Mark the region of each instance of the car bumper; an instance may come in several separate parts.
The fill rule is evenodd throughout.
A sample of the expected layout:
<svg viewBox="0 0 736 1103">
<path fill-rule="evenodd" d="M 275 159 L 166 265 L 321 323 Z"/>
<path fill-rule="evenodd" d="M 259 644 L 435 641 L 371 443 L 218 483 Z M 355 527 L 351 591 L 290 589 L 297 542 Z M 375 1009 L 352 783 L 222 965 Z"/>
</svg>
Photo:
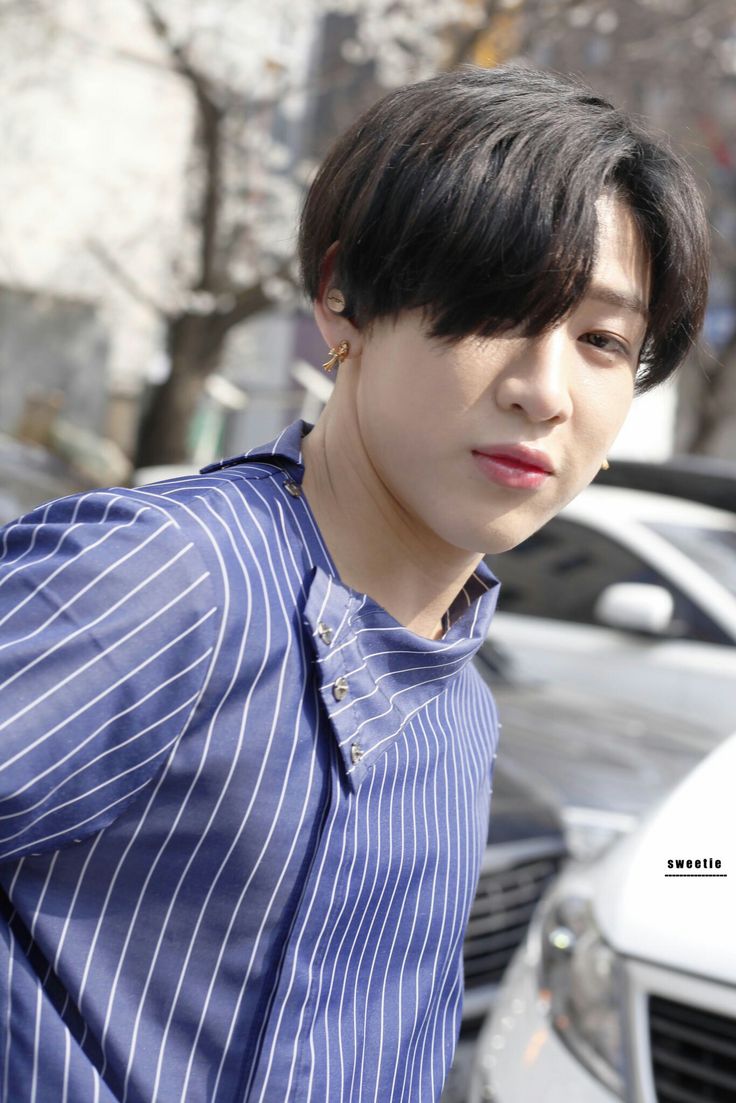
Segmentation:
<svg viewBox="0 0 736 1103">
<path fill-rule="evenodd" d="M 494 1011 L 487 1019 L 479 1038 L 468 1103 L 620 1103 L 620 1099 L 591 1075 L 561 1041 L 547 1019 L 545 1002 L 538 995 L 536 962 L 527 944 L 516 956 L 507 973 Z"/>
</svg>

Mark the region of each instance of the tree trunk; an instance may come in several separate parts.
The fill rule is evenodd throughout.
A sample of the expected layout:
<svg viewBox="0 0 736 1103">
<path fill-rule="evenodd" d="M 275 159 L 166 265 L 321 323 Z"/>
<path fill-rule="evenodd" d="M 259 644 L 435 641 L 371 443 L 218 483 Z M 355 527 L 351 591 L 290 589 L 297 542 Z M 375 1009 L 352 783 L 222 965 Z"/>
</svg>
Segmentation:
<svg viewBox="0 0 736 1103">
<path fill-rule="evenodd" d="M 683 367 L 678 394 L 678 410 L 676 440 L 676 451 L 736 460 L 736 333 L 718 355 L 702 352 L 700 359 L 694 358 Z"/>
<path fill-rule="evenodd" d="M 190 460 L 188 436 L 191 423 L 198 406 L 206 379 L 217 367 L 221 359 L 226 333 L 213 317 L 188 314 L 181 314 L 169 322 L 166 342 L 171 368 L 168 378 L 152 390 L 140 423 L 135 460 L 136 467 L 164 464 L 185 464 Z"/>
</svg>

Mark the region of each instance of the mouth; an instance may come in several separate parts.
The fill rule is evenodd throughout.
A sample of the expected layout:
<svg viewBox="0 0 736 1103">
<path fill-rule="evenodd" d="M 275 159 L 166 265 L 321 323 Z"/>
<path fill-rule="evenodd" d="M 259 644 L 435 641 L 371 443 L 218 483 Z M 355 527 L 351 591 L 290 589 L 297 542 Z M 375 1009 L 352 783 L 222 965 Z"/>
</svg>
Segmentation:
<svg viewBox="0 0 736 1103">
<path fill-rule="evenodd" d="M 555 474 L 554 466 L 547 454 L 539 450 L 515 445 L 500 445 L 489 448 L 473 449 L 472 454 L 478 468 L 491 481 L 499 485 L 520 489 L 537 489 Z"/>
</svg>

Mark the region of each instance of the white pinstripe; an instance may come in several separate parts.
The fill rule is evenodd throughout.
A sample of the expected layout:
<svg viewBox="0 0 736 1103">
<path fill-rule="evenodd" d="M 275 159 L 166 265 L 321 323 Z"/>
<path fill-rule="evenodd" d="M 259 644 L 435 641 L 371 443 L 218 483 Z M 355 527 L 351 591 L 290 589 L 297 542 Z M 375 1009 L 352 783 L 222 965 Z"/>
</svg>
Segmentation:
<svg viewBox="0 0 736 1103">
<path fill-rule="evenodd" d="M 326 832 L 326 844 L 321 855 L 321 859 L 311 896 L 312 904 L 316 899 L 316 893 L 327 858 L 332 848 L 332 835 L 338 820 L 339 807 L 337 802 L 333 808 L 330 824 Z M 287 1004 L 295 979 L 295 965 L 298 959 L 298 954 L 307 926 L 304 924 L 298 936 L 293 957 L 294 962 L 290 976 L 285 997 L 280 1007 L 275 1027 L 276 1039 L 282 1027 Z M 266 1103 L 264 1094 L 275 1055 L 275 1048 L 272 1044 L 270 1057 L 265 1072 L 263 1087 L 256 1103 Z M 294 1033 L 295 1039 L 300 1036 L 304 1020 L 305 1007 L 303 1003 L 298 1016 L 296 1029 Z M 289 1071 L 289 1088 L 293 1080 L 294 1066 L 297 1050 L 295 1045 Z M 341 859 L 344 854 L 347 836 L 347 832 L 343 830 L 340 851 Z M 310 960 L 308 970 L 311 979 L 313 960 Z M 252 1082 L 252 1076 L 248 1082 L 248 1088 Z M 319 946 L 319 937 L 316 941 L 316 946 Z"/>
<path fill-rule="evenodd" d="M 264 758 L 251 802 L 243 817 L 241 823 L 230 847 L 211 886 L 201 911 L 199 919 L 195 927 L 185 961 L 185 969 L 194 945 L 194 941 L 208 901 L 214 889 L 218 879 L 227 861 L 234 850 L 246 826 L 260 787 L 261 779 L 265 770 L 266 759 Z M 278 812 L 283 805 L 286 790 L 282 786 L 282 791 L 277 808 L 277 812 L 263 848 L 253 866 L 250 876 L 244 885 L 232 914 L 230 923 L 223 943 L 220 948 L 217 961 L 217 968 L 219 969 L 227 942 L 236 917 L 249 886 L 265 855 L 266 848 L 275 830 L 278 817 Z M 186 1090 L 191 1073 L 192 1063 L 196 1046 L 203 1024 L 205 1014 L 210 1001 L 216 975 L 215 971 L 204 1002 L 202 1014 L 187 1068 L 184 1086 Z M 279 683 L 279 692 L 273 718 L 272 727 L 269 739 L 270 746 L 276 733 L 278 716 L 278 706 L 283 688 L 283 680 L 286 670 L 285 663 L 282 667 Z M 175 1002 L 172 1000 L 172 1010 L 167 1023 L 160 1055 L 155 1087 L 157 1091 L 159 1081 L 162 1055 L 164 1050 L 166 1034 L 170 1025 Z M 244 985 L 246 984 L 253 960 L 257 952 L 259 939 L 257 936 L 249 963 L 245 971 Z M 244 734 L 247 712 L 243 714 L 238 747 L 242 746 L 242 739 Z M 281 876 L 274 889 L 275 894 L 285 874 L 290 855 L 287 855 L 287 860 L 284 865 Z M 233 770 L 228 777 L 223 793 L 223 797 L 230 783 L 235 766 L 236 758 L 233 758 Z M 296 740 L 292 740 L 292 749 L 289 760 L 289 767 L 293 759 Z M 285 605 L 281 602 L 282 612 L 286 621 L 287 613 Z M 266 920 L 269 908 L 264 910 L 263 926 Z M 264 536 L 261 527 L 255 522 L 260 534 Z M 268 651 L 268 646 L 264 650 L 264 664 Z M 257 678 L 252 687 L 252 692 L 256 690 Z M 291 720 L 298 722 L 298 717 Z M 250 703 L 246 702 L 246 710 Z"/>
<path fill-rule="evenodd" d="M 11 716 L 0 725 L 0 731 L 18 720 L 29 711 L 66 684 L 79 676 L 130 639 L 138 635 L 147 627 L 194 590 L 206 576 L 201 576 L 198 580 L 159 610 L 151 615 L 103 651 L 97 652 L 95 656 L 61 681 Z M 158 651 L 148 660 L 135 668 L 109 687 L 103 692 L 88 702 L 73 715 L 78 715 L 133 675 L 137 673 L 171 646 L 170 642 Z M 182 638 L 206 619 L 212 613 L 211 609 L 207 614 L 178 637 Z M 0 765 L 0 772 L 16 762 L 21 755 L 17 755 Z M 54 728 L 45 736 L 40 738 L 26 749 L 26 753 L 58 729 Z M 39 660 L 34 660 L 20 674 L 36 665 Z M 16 675 L 7 680 L 7 684 L 15 680 Z M 57 648 L 53 648 L 45 657 Z M 1 690 L 6 685 L 0 685 Z"/>
<path fill-rule="evenodd" d="M 381 989 L 380 1038 L 377 1064 L 380 1069 L 385 1031 L 386 1003 L 388 994 L 389 962 L 393 963 L 400 929 L 398 923 L 395 928 L 390 950 L 382 980 Z M 410 906 L 411 902 L 409 895 L 410 882 L 407 878 L 400 914 L 406 919 L 411 915 L 411 925 L 409 929 L 413 933 L 416 929 L 419 906 L 419 900 L 415 898 L 413 902 L 413 910 Z M 400 1019 L 403 982 L 408 952 L 412 940 L 407 939 L 407 946 L 400 962 L 390 969 L 399 976 L 398 1006 Z M 413 778 L 411 809 L 412 818 L 414 851 L 411 865 L 412 871 L 416 864 L 416 793 L 417 775 L 414 771 Z M 416 732 L 412 731 L 411 738 L 417 746 Z M 374 1096 L 378 1102 L 378 1087 Z M 398 1059 L 398 1047 L 395 1055 Z M 400 1029 L 397 1036 L 401 1037 Z M 402 802 L 402 813 L 404 807 Z"/>
<path fill-rule="evenodd" d="M 77 755 L 79 751 L 106 728 L 127 716 L 144 703 L 178 680 L 186 673 L 193 669 L 211 654 L 210 648 L 187 666 L 150 691 L 127 708 L 119 711 L 82 741 L 45 770 L 39 772 L 7 797 L 15 798 L 69 760 Z M 191 698 L 169 712 L 163 717 L 98 755 L 93 759 L 69 774 L 65 775 L 60 782 L 46 792 L 38 801 L 24 808 L 25 814 L 44 804 L 54 794 L 85 770 L 97 765 L 106 757 L 136 741 L 160 724 L 174 716 L 191 702 Z M 15 817 L 16 813 L 0 815 L 0 821 Z"/>
<path fill-rule="evenodd" d="M 167 845 L 172 838 L 184 812 L 185 803 L 180 809 L 170 828 L 169 832 L 151 864 L 149 872 L 141 891 L 129 928 L 110 991 L 103 1027 L 101 1042 L 104 1050 L 105 1040 L 109 1026 L 112 1006 L 123 964 L 145 895 Z M 221 570 L 221 580 L 224 596 L 223 612 L 217 641 L 213 653 L 213 659 L 200 692 L 200 700 L 208 685 L 225 636 L 225 625 L 230 603 L 230 584 L 221 551 L 211 532 L 203 524 L 201 520 L 188 506 L 181 507 L 205 532 L 211 550 L 215 555 Z M 158 793 L 167 778 L 165 770 L 152 794 L 129 845 L 114 874 L 114 880 L 118 876 L 124 860 L 131 849 L 138 834 L 144 830 L 149 814 Z M 213 729 L 224 703 L 224 699 L 220 699 L 213 713 L 207 737 L 208 744 Z M 195 778 L 190 789 L 190 794 L 198 779 L 199 774 Z"/>
<path fill-rule="evenodd" d="M 140 510 L 131 520 L 104 533 L 99 540 L 80 549 L 76 555 L 63 563 L 45 579 L 43 583 L 31 590 L 26 597 L 14 605 L 0 621 L 0 626 L 20 611 L 58 578 L 72 568 L 78 561 L 109 541 L 121 531 L 132 527 L 145 510 Z M 102 578 L 136 554 L 147 544 L 158 536 L 161 531 L 165 531 L 173 523 L 169 521 L 162 524 L 160 529 L 150 535 L 143 544 L 137 545 L 104 571 Z M 58 545 L 46 558 L 52 559 L 63 543 L 66 536 L 71 534 L 74 528 L 69 528 L 61 537 Z M 96 585 L 101 579 L 96 577 L 75 596 L 74 600 Z M 67 610 L 65 605 L 54 614 L 53 620 L 61 612 Z M 15 572 L 9 572 L 5 582 L 9 582 Z M 32 637 L 34 633 L 29 637 L 21 637 L 19 642 Z"/>
<path fill-rule="evenodd" d="M 372 940 L 373 944 L 373 953 L 368 972 L 364 995 L 364 1023 L 368 1023 L 368 1010 L 372 985 L 375 977 L 377 959 L 392 906 L 399 887 L 399 881 L 395 880 L 376 938 Z M 398 832 L 402 868 L 404 864 L 403 802 L 400 803 L 401 813 L 399 825 L 402 829 Z M 365 1063 L 366 1050 L 364 1046 L 361 1055 L 361 1071 L 358 1100 L 362 1100 L 365 1081 L 363 1075 Z M 389 870 L 392 862 L 394 842 L 393 831 L 390 829 L 388 838 L 389 852 Z M 378 1067 L 380 1067 L 383 1044 L 383 1032 L 381 1028 L 377 1060 Z M 398 770 L 394 770 L 391 794 L 391 804 L 393 804 Z M 391 957 L 390 953 L 386 961 L 384 977 L 389 971 L 389 964 Z M 381 914 L 380 900 L 379 900 L 374 920 Z M 382 1014 L 385 1008 L 385 999 L 382 999 Z M 396 757 L 396 765 L 400 764 L 397 752 Z M 385 984 L 383 991 L 385 997 Z M 391 824 L 393 828 L 393 818 Z"/>
<path fill-rule="evenodd" d="M 437 676 L 417 682 L 410 686 L 403 687 L 394 692 L 386 699 L 391 707 L 397 698 L 421 686 L 432 684 L 435 680 L 451 677 L 455 672 L 451 670 L 449 674 Z M 381 687 L 376 684 L 375 689 L 368 694 L 355 698 L 350 705 L 334 710 L 331 714 L 331 719 L 334 719 L 350 707 L 363 702 L 378 694 L 382 694 Z M 423 670 L 427 667 L 418 666 L 394 672 L 394 676 L 408 673 L 418 670 Z M 358 726 L 349 738 L 353 739 L 370 720 L 365 720 Z M 390 675 L 377 675 L 374 681 L 377 683 Z M 390 708 L 378 716 L 388 715 Z M 346 743 L 349 739 L 342 739 L 341 746 Z M 443 666 L 453 665 L 448 663 Z"/>
<path fill-rule="evenodd" d="M 269 632 L 264 649 L 263 658 L 259 669 L 250 688 L 241 723 L 241 739 L 243 734 L 248 711 L 253 696 L 260 678 L 264 670 L 270 647 L 270 607 L 266 606 L 269 611 Z M 240 824 L 235 842 L 240 838 L 250 816 L 262 783 L 267 761 L 265 756 L 257 777 L 253 795 L 250 803 Z M 216 1097 L 222 1068 L 228 1052 L 236 1012 L 240 1004 L 240 999 L 244 990 L 247 979 L 247 972 L 241 988 L 241 995 L 238 999 L 231 1023 L 231 1027 L 227 1042 L 224 1048 L 213 1091 L 213 1097 Z M 238 516 L 234 516 L 234 521 L 240 532 L 241 536 L 248 545 L 254 563 L 261 579 L 264 595 L 266 592 L 266 586 L 265 577 L 262 572 L 254 549 L 251 545 L 242 527 Z M 276 727 L 277 709 L 274 712 L 269 740 L 269 746 L 274 736 Z M 225 938 L 220 948 L 219 960 L 220 961 L 226 945 L 232 925 L 232 919 Z M 265 544 L 265 535 L 262 529 L 256 524 L 254 516 L 250 514 Z M 191 1072 L 191 1059 L 186 1071 L 187 1083 Z M 280 684 L 283 688 L 283 678 L 285 671 L 285 667 L 281 669 Z M 203 1020 L 201 1018 L 197 1033 L 197 1039 L 201 1030 Z M 286 621 L 286 610 L 281 601 L 282 612 Z M 211 997 L 209 993 L 206 1002 L 208 1006 Z M 241 894 L 241 900 L 245 893 L 245 888 Z M 200 920 L 204 913 L 204 907 L 200 915 Z M 237 908 L 233 913 L 233 920 L 237 912 Z M 259 864 L 263 855 L 258 860 Z M 247 572 L 243 571 L 247 578 Z M 242 638 L 246 638 L 247 632 Z M 224 862 L 220 868 L 224 868 Z M 193 1046 L 192 1055 L 194 1050 Z"/>
<path fill-rule="evenodd" d="M 124 1082 L 123 1103 L 126 1103 L 130 1078 L 142 1013 L 154 968 L 159 956 L 165 932 L 171 918 L 175 904 L 187 874 L 206 835 L 206 830 L 198 845 L 190 856 L 180 877 L 175 891 L 169 904 L 161 931 L 158 938 L 149 972 L 141 997 L 135 1021 L 133 1036 L 130 1046 Z M 203 771 L 214 727 L 215 716 L 214 715 L 208 731 L 199 768 L 192 782 L 179 815 L 172 827 L 171 838 L 175 827 L 194 790 L 196 784 Z M 210 816 L 208 826 L 212 823 L 222 802 L 222 794 Z M 248 636 L 247 625 L 241 640 L 243 646 Z M 235 670 L 231 678 L 230 690 L 235 683 Z M 249 579 L 246 573 L 244 580 L 249 591 Z M 256 682 L 250 690 L 252 695 Z M 255 564 L 260 576 L 260 568 Z M 248 608 L 249 612 L 251 607 L 249 602 Z M 220 706 L 224 704 L 225 696 Z M 233 769 L 236 763 L 233 759 Z"/>
<path fill-rule="evenodd" d="M 353 823 L 352 855 L 346 879 L 346 887 L 340 909 L 334 921 L 323 955 L 318 979 L 316 983 L 317 990 L 321 991 L 323 986 L 325 965 L 331 946 L 347 908 L 358 854 L 358 833 L 360 804 L 365 790 L 361 789 L 356 796 Z M 307 1096 L 311 1096 L 314 1073 L 314 1029 L 316 1022 L 316 1015 L 310 1033 L 310 1053 L 313 1059 L 310 1073 Z M 329 977 L 329 986 L 324 1002 L 324 1020 L 326 1029 L 328 1007 L 337 974 L 333 969 Z M 333 881 L 330 899 L 330 906 L 326 912 L 326 916 L 331 913 L 338 887 L 337 881 Z M 335 951 L 335 958 L 339 959 L 350 928 L 346 929 Z M 360 885 L 355 895 L 360 899 L 369 865 L 364 863 Z M 376 776 L 374 772 L 370 779 L 366 802 L 370 804 Z M 328 1046 L 325 1054 L 327 1070 L 327 1083 L 329 1084 L 330 1050 Z M 340 856 L 342 867 L 347 839 L 347 831 L 343 837 L 343 849 Z M 319 939 L 324 938 L 326 923 L 319 932 Z M 341 1081 L 342 1079 L 342 1048 L 337 1041 L 341 1059 Z"/>
<path fill-rule="evenodd" d="M 405 1098 L 406 1080 L 410 1065 L 410 1056 L 412 1067 L 418 1041 L 418 1030 L 411 1053 L 405 1054 L 404 1075 L 399 1099 Z M 429 759 L 430 742 L 425 719 L 429 714 L 425 712 L 423 716 L 418 719 L 418 725 L 424 736 L 427 753 Z M 432 889 L 428 895 L 433 911 L 437 896 L 437 884 L 438 872 L 436 864 L 432 876 Z M 424 958 L 427 947 L 431 925 L 427 921 L 419 955 L 420 960 Z M 426 786 L 422 791 L 423 808 L 425 817 L 426 837 L 429 838 L 429 822 L 426 803 L 427 790 Z M 415 1004 L 417 1008 L 421 1007 L 418 972 L 415 976 Z M 433 807 L 436 812 L 438 799 L 437 784 L 437 777 L 436 772 L 433 779 Z M 439 851 L 439 832 L 437 826 L 438 818 L 435 814 L 435 852 Z"/>
<path fill-rule="evenodd" d="M 86 800 L 130 774 L 139 771 L 141 767 L 153 762 L 167 752 L 178 740 L 180 736 L 176 735 L 146 758 L 91 787 L 83 793 L 78 795 L 52 807 L 13 834 L 4 837 L 3 841 L 8 843 L 27 833 L 32 828 L 50 816 L 81 802 Z M 185 706 L 190 704 L 196 699 L 196 695 L 185 702 Z M 52 835 L 45 838 L 52 838 L 56 836 Z M 8 851 L 9 855 L 15 851 Z M 176 712 L 182 711 L 178 708 Z"/>
<path fill-rule="evenodd" d="M 62 547 L 64 542 L 82 524 L 75 521 L 82 504 L 92 495 L 88 494 L 79 497 L 76 501 L 72 515 L 60 535 L 56 545 L 47 555 L 40 558 L 37 562 L 42 563 L 47 559 L 52 559 Z M 15 560 L 16 564 L 28 555 L 35 547 L 38 536 L 47 522 L 48 516 L 54 503 L 50 502 L 39 511 L 39 517 L 31 537 L 31 541 L 19 559 Z M 104 523 L 113 504 L 121 499 L 121 495 L 117 495 L 110 500 L 104 514 L 100 519 L 100 523 Z M 6 576 L 0 582 L 0 588 L 14 578 L 16 570 L 14 569 L 7 572 Z M 6 530 L 8 534 L 23 526 L 16 523 L 11 523 Z"/>
<path fill-rule="evenodd" d="M 298 836 L 304 821 L 304 809 L 294 834 L 294 839 L 291 847 L 287 854 L 281 874 L 274 885 L 270 899 L 263 909 L 263 916 L 259 930 L 254 941 L 253 949 L 245 972 L 236 1009 L 239 1008 L 258 949 L 265 926 L 273 907 L 275 899 L 285 875 L 294 852 Z M 290 774 L 293 761 L 300 718 L 296 718 L 287 772 L 281 792 L 273 825 L 265 843 L 254 865 L 251 877 L 255 874 L 265 854 L 265 850 L 272 836 L 274 828 L 284 801 L 286 792 L 286 782 Z M 293 560 L 293 554 L 288 543 L 284 542 L 278 545 L 283 564 L 283 548 L 286 547 L 292 557 L 292 570 L 296 565 Z M 314 760 L 312 760 L 309 777 L 308 787 L 310 789 L 314 775 Z M 281 522 L 283 527 L 283 514 L 281 505 L 277 500 L 276 509 L 280 515 Z M 299 644 L 303 663 L 305 658 L 303 644 L 300 639 Z M 272 737 L 276 728 L 276 711 L 274 711 L 274 722 L 271 735 Z M 279 594 L 279 601 L 286 619 L 287 613 Z M 269 563 L 273 566 L 267 543 L 266 552 Z M 245 894 L 247 883 L 239 900 L 239 907 Z M 301 688 L 303 694 L 306 690 L 306 678 Z M 222 1066 L 222 1062 L 218 1074 L 218 1083 Z M 293 591 L 290 599 L 296 599 Z M 234 1013 L 232 1023 L 236 1022 Z M 304 667 L 305 672 L 307 667 L 305 662 Z M 285 571 L 285 577 L 289 577 Z"/>
<path fill-rule="evenodd" d="M 119 805 L 128 803 L 132 797 L 138 794 L 150 784 L 150 779 L 146 779 L 143 783 L 115 800 L 104 806 L 93 814 L 75 822 L 72 826 L 37 838 L 34 842 L 35 847 L 41 847 L 48 843 L 52 843 L 61 838 L 69 842 L 75 840 L 69 837 L 77 835 L 89 824 L 97 822 Z M 21 854 L 27 848 L 19 846 L 6 852 L 2 856 L 3 860 L 7 860 Z"/>
</svg>

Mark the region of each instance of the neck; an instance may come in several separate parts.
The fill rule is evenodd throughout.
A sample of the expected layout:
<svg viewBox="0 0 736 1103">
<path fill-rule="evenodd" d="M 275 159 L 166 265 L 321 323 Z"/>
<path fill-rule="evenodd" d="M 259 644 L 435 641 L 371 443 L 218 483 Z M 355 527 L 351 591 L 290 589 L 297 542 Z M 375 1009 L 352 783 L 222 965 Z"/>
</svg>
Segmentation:
<svg viewBox="0 0 736 1103">
<path fill-rule="evenodd" d="M 340 398 L 349 388 L 343 378 L 311 433 L 303 440 L 304 492 L 343 583 L 371 597 L 404 626 L 425 638 L 436 639 L 443 634 L 441 619 L 481 560 L 478 554 L 450 546 L 409 513 L 393 495 L 372 464 L 362 442 L 353 404 Z"/>
</svg>

